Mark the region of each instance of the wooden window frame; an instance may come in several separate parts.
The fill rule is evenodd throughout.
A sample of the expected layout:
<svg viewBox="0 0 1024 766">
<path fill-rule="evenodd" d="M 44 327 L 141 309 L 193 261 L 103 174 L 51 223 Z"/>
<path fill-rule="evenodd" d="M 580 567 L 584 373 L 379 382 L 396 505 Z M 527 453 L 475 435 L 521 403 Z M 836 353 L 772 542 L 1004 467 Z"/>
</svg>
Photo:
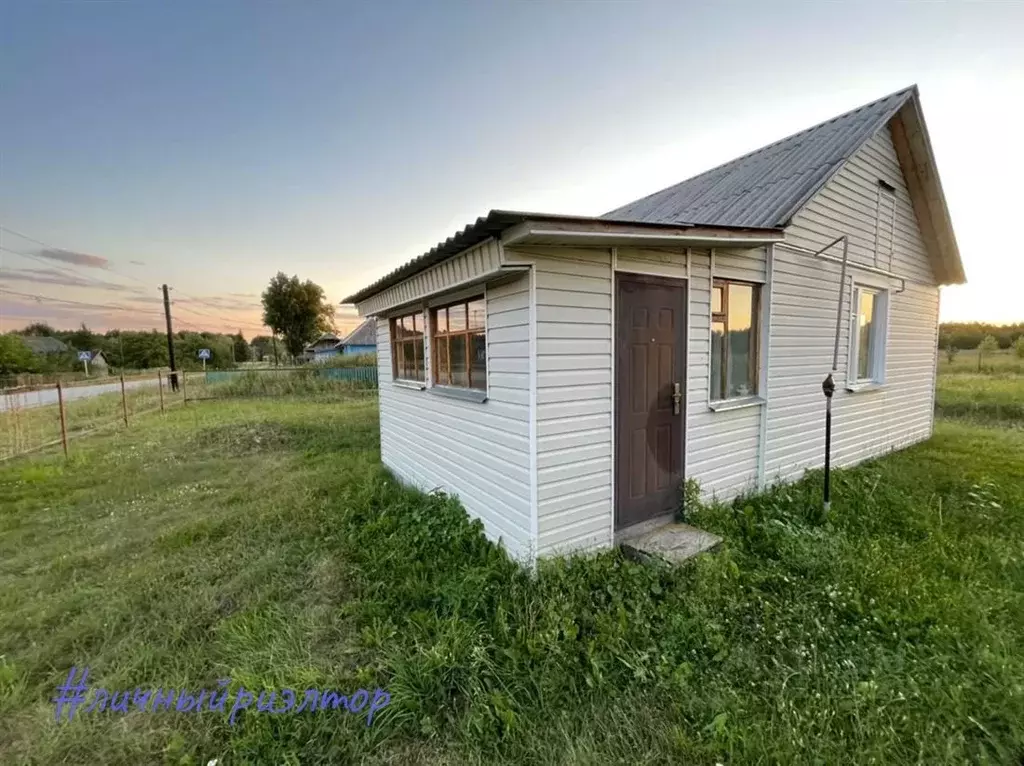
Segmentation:
<svg viewBox="0 0 1024 766">
<path fill-rule="evenodd" d="M 389 326 L 391 346 L 391 356 L 393 380 L 410 382 L 424 385 L 426 381 L 426 340 L 427 334 L 426 313 L 420 309 L 389 318 Z M 417 362 L 422 361 L 423 374 L 421 378 L 411 378 L 400 373 L 399 358 L 399 348 L 409 340 L 397 338 L 398 323 L 408 317 L 414 317 L 414 332 L 416 317 L 420 317 L 423 324 L 423 335 L 418 339 L 412 339 L 413 347 L 413 367 L 418 370 L 420 366 Z M 422 360 L 418 359 L 416 352 L 418 347 Z"/>
<path fill-rule="evenodd" d="M 471 391 L 487 391 L 487 371 L 485 359 L 484 379 L 474 386 L 473 367 L 471 360 L 471 337 L 483 333 L 485 346 L 487 341 L 486 302 L 485 295 L 482 293 L 439 305 L 430 308 L 430 331 L 431 377 L 433 385 Z M 465 337 L 466 384 L 454 383 L 451 372 L 451 338 Z M 466 317 L 466 326 L 463 330 L 438 332 L 437 312 L 464 305 Z M 479 301 L 483 304 L 485 315 L 480 326 L 475 327 L 470 324 L 469 304 Z M 443 342 L 445 346 L 446 376 L 447 382 L 441 381 L 439 359 L 437 350 Z"/>
<path fill-rule="evenodd" d="M 713 339 L 713 326 L 717 321 L 725 325 L 725 336 L 728 340 L 729 328 L 728 316 L 729 302 L 729 286 L 733 284 L 752 287 L 751 316 L 751 352 L 748 365 L 748 376 L 751 383 L 749 396 L 760 396 L 759 382 L 761 319 L 761 283 L 722 278 L 714 278 L 712 282 L 712 293 L 710 297 L 711 313 L 711 335 Z M 720 382 L 722 388 L 718 391 L 710 391 L 713 374 L 711 349 L 709 347 L 709 401 L 714 402 L 727 401 L 729 360 L 729 345 L 726 339 L 722 352 Z M 714 288 L 722 288 L 722 304 L 719 312 L 714 311 Z"/>
</svg>

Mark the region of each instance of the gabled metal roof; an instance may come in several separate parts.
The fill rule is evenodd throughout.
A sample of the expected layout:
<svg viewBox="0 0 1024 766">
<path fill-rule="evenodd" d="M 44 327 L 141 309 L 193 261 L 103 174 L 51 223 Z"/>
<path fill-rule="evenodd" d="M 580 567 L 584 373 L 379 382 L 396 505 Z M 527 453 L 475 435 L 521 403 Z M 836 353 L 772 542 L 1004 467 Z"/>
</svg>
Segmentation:
<svg viewBox="0 0 1024 766">
<path fill-rule="evenodd" d="M 600 221 L 618 225 L 638 225 L 648 227 L 714 227 L 737 230 L 781 231 L 799 211 L 881 127 L 890 122 L 909 125 L 908 149 L 899 160 L 921 191 L 912 192 L 915 210 L 922 221 L 922 229 L 936 264 L 940 284 L 964 282 L 963 268 L 922 115 L 917 87 L 911 86 L 764 147 L 677 184 L 608 212 L 598 218 L 493 210 L 437 246 L 342 301 L 355 304 L 489 238 L 498 237 L 512 226 L 527 222 L 580 223 Z"/>
<path fill-rule="evenodd" d="M 31 351 L 36 354 L 50 354 L 63 353 L 70 350 L 69 346 L 57 338 L 49 336 L 21 336 L 21 338 Z"/>
<path fill-rule="evenodd" d="M 605 214 L 604 218 L 652 223 L 696 222 L 729 226 L 758 227 L 784 227 L 796 213 L 869 138 L 890 119 L 916 92 L 916 86 L 911 86 L 769 145 Z"/>
<path fill-rule="evenodd" d="M 376 328 L 376 321 L 373 319 L 368 319 L 364 321 L 338 344 L 338 346 L 376 346 L 377 341 Z"/>
</svg>

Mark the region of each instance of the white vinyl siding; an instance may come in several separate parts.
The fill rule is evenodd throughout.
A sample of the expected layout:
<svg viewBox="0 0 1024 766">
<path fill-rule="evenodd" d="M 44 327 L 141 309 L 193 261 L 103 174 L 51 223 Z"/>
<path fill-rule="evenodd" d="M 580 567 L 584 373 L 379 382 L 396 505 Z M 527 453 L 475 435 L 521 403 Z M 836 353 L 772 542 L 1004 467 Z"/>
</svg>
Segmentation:
<svg viewBox="0 0 1024 766">
<path fill-rule="evenodd" d="M 482 403 L 468 402 L 424 390 L 411 389 L 392 383 L 389 324 L 385 318 L 378 318 L 378 364 L 380 396 L 381 458 L 398 478 L 425 491 L 439 489 L 458 497 L 470 516 L 481 519 L 488 537 L 502 540 L 512 555 L 527 561 L 532 554 L 531 535 L 532 522 L 529 417 L 529 280 L 526 274 L 515 281 L 487 288 L 488 400 Z"/>
<path fill-rule="evenodd" d="M 797 479 L 806 468 L 819 468 L 823 462 L 825 401 L 820 384 L 831 368 L 836 301 L 838 296 L 840 266 L 777 248 L 774 261 L 772 339 L 768 381 L 768 443 L 765 468 L 767 482 Z M 879 389 L 852 393 L 842 388 L 848 364 L 851 282 L 845 293 L 836 394 L 833 401 L 832 465 L 848 465 L 930 437 L 933 400 L 934 347 L 937 340 L 938 289 L 909 283 L 905 292 L 890 291 L 889 329 L 886 353 L 886 384 Z"/>
<path fill-rule="evenodd" d="M 535 252 L 522 254 L 535 262 L 537 303 L 537 408 L 538 550 L 541 554 L 608 547 L 611 543 L 612 451 L 611 364 L 612 342 L 611 320 L 612 294 L 610 250 L 551 248 L 538 257 Z M 518 259 L 520 254 L 509 254 L 509 259 Z"/>
<path fill-rule="evenodd" d="M 849 254 L 851 262 L 885 269 L 922 284 L 936 284 L 901 168 L 898 162 L 889 127 L 885 126 L 869 140 L 804 208 L 796 214 L 786 232 L 786 243 L 817 250 L 843 234 L 850 235 Z M 882 250 L 876 264 L 876 226 L 879 210 L 878 185 L 880 179 L 894 188 L 894 221 L 889 221 L 891 203 L 882 202 L 883 221 L 879 237 Z M 837 246 L 829 254 L 840 257 L 842 249 Z"/>
<path fill-rule="evenodd" d="M 613 413 L 612 402 L 614 325 L 612 307 L 614 284 L 611 251 L 607 248 L 537 248 L 507 249 L 507 261 L 535 264 L 537 292 L 537 437 L 539 554 L 597 549 L 611 545 L 613 532 Z M 699 479 L 707 496 L 730 497 L 756 482 L 760 416 L 757 408 L 717 413 L 708 410 L 710 290 L 709 251 L 692 249 L 689 259 L 694 275 L 690 282 L 688 319 L 686 475 Z M 616 248 L 615 273 L 637 273 L 686 278 L 688 263 L 687 251 Z M 721 276 L 757 282 L 765 279 L 765 254 L 762 248 L 721 252 Z"/>
<path fill-rule="evenodd" d="M 833 404 L 833 465 L 845 466 L 930 437 L 934 399 L 934 367 L 938 319 L 938 290 L 887 126 L 879 131 L 795 218 L 787 233 L 787 243 L 816 250 L 843 233 L 850 235 L 850 268 L 843 306 L 836 391 Z M 840 264 L 794 252 L 783 245 L 776 247 L 773 274 L 773 306 L 768 383 L 768 420 L 765 470 L 767 482 L 797 479 L 808 468 L 820 468 L 823 463 L 825 402 L 820 383 L 831 368 Z M 885 385 L 873 390 L 850 392 L 844 389 L 851 353 L 852 293 L 855 283 L 886 290 L 887 325 L 884 369 Z M 875 217 L 879 177 L 896 188 L 892 250 L 892 272 L 907 279 L 905 291 L 900 291 L 901 281 L 859 270 L 857 264 L 875 267 Z M 841 256 L 839 246 L 832 255 Z"/>
<path fill-rule="evenodd" d="M 714 250 L 713 269 L 711 253 L 706 250 L 693 250 L 691 256 L 688 373 L 685 476 L 699 481 L 703 497 L 726 500 L 755 485 L 757 480 L 760 421 L 759 406 L 716 412 L 710 410 L 710 348 L 711 286 L 713 278 L 733 279 L 761 283 L 765 278 L 765 253 L 763 248 L 748 250 Z"/>
</svg>

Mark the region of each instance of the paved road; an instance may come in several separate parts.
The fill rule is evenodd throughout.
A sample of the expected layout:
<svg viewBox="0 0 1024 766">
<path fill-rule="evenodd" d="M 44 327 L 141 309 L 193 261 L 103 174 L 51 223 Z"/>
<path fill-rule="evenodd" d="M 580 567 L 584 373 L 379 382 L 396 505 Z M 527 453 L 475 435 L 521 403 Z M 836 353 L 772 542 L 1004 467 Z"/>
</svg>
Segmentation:
<svg viewBox="0 0 1024 766">
<path fill-rule="evenodd" d="M 46 388 L 38 390 L 0 396 L 0 412 L 14 407 L 27 408 L 56 404 L 58 400 L 56 388 Z M 88 398 L 106 393 L 116 392 L 120 390 L 120 381 L 108 383 L 65 387 L 63 393 L 65 402 L 78 399 Z M 158 385 L 155 377 L 151 379 L 133 380 L 125 380 L 125 390 L 151 385 Z"/>
</svg>

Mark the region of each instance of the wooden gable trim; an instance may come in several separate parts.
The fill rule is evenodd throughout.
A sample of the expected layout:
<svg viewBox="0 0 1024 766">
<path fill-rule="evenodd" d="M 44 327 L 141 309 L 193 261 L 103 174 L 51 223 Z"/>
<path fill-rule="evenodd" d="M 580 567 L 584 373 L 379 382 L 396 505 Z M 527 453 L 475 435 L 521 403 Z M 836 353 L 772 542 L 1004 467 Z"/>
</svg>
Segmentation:
<svg viewBox="0 0 1024 766">
<path fill-rule="evenodd" d="M 940 284 L 960 284 L 966 280 L 956 240 L 924 121 L 915 94 L 889 122 L 894 147 L 904 176 L 921 233 L 937 279 Z"/>
</svg>

